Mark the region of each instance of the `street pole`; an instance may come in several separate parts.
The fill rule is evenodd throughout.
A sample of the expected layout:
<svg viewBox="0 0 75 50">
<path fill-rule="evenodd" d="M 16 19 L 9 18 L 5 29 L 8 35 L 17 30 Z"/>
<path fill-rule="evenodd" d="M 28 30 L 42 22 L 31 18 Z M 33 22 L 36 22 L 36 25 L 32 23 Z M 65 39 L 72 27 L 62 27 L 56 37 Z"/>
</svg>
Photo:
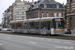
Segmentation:
<svg viewBox="0 0 75 50">
<path fill-rule="evenodd" d="M 22 30 L 24 26 L 24 19 L 22 19 Z"/>
<path fill-rule="evenodd" d="M 15 20 L 14 26 L 15 24 L 14 28 L 14 32 L 16 32 L 16 15 L 14 20 Z"/>
</svg>

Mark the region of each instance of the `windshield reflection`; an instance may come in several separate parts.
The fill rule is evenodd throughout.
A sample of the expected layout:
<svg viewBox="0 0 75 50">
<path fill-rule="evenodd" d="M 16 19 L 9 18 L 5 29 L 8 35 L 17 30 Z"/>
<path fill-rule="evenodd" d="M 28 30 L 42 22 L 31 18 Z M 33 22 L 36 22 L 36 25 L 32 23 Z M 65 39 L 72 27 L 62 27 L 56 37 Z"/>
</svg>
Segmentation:
<svg viewBox="0 0 75 50">
<path fill-rule="evenodd" d="M 56 28 L 63 29 L 64 27 L 64 21 L 56 21 L 54 24 L 54 28 Z"/>
</svg>

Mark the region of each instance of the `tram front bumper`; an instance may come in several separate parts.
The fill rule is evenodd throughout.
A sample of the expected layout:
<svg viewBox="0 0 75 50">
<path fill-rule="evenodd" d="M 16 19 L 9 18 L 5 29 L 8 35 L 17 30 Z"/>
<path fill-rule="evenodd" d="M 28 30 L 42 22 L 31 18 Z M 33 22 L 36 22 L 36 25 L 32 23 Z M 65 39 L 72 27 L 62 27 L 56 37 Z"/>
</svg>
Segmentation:
<svg viewBox="0 0 75 50">
<path fill-rule="evenodd" d="M 54 31 L 54 34 L 65 34 L 64 30 L 63 32 L 58 32 Z"/>
</svg>

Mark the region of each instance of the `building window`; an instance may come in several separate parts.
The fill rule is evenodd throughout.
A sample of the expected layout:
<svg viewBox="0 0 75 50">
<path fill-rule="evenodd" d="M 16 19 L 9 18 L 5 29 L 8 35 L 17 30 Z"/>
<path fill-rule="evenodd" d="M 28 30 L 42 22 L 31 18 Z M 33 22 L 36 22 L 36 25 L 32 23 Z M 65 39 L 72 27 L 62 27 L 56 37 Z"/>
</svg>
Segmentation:
<svg viewBox="0 0 75 50">
<path fill-rule="evenodd" d="M 59 17 L 63 16 L 62 15 L 62 13 L 59 13 Z"/>
<path fill-rule="evenodd" d="M 15 5 L 16 5 L 16 4 L 15 3 Z"/>
<path fill-rule="evenodd" d="M 17 8 L 16 6 L 16 10 L 19 10 L 18 6 Z"/>
<path fill-rule="evenodd" d="M 52 4 L 47 4 L 47 8 L 52 8 Z"/>
<path fill-rule="evenodd" d="M 59 6 L 57 3 L 57 8 L 58 10 Z"/>
<path fill-rule="evenodd" d="M 16 17 L 16 19 L 19 19 L 19 17 Z"/>
<path fill-rule="evenodd" d="M 72 15 L 70 18 L 70 28 L 72 28 Z"/>
<path fill-rule="evenodd" d="M 46 12 L 46 17 L 49 17 L 49 12 Z"/>
<path fill-rule="evenodd" d="M 16 15 L 19 15 L 19 12 L 16 12 Z"/>
<path fill-rule="evenodd" d="M 70 11 L 72 11 L 72 0 L 70 0 Z"/>
<path fill-rule="evenodd" d="M 21 8 L 24 10 L 24 7 Z"/>
<path fill-rule="evenodd" d="M 40 6 L 40 8 L 44 8 L 44 4 L 40 4 L 39 8 Z"/>
<path fill-rule="evenodd" d="M 22 20 L 24 20 L 24 16 L 23 15 Z"/>
<path fill-rule="evenodd" d="M 64 8 L 62 4 L 61 5 L 60 3 L 59 8 Z"/>
<path fill-rule="evenodd" d="M 52 4 L 52 8 L 56 8 L 56 4 Z"/>
<path fill-rule="evenodd" d="M 46 7 L 49 8 L 56 8 L 56 4 L 46 4 Z"/>
<path fill-rule="evenodd" d="M 41 17 L 44 17 L 44 12 L 42 12 L 41 15 Z"/>
<path fill-rule="evenodd" d="M 22 12 L 22 15 L 24 15 L 24 12 Z"/>
<path fill-rule="evenodd" d="M 57 17 L 57 13 L 55 11 L 54 16 L 55 17 Z"/>
</svg>

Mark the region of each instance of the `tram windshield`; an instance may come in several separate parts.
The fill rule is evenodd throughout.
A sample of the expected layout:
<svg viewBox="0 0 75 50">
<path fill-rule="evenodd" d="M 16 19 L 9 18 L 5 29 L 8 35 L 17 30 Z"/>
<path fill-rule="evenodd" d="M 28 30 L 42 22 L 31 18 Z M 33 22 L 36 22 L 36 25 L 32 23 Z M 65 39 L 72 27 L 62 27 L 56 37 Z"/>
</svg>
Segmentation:
<svg viewBox="0 0 75 50">
<path fill-rule="evenodd" d="M 54 28 L 61 29 L 65 28 L 64 27 L 64 21 L 55 21 L 54 24 Z"/>
</svg>

